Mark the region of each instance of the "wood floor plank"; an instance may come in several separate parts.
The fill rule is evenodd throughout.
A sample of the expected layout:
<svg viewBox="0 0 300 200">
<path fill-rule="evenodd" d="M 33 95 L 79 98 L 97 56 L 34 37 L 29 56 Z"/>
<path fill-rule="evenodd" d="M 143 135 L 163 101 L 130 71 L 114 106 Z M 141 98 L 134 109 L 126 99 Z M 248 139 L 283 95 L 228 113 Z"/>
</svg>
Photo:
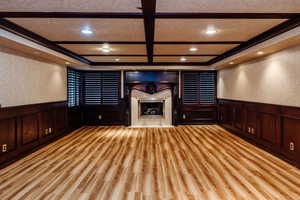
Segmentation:
<svg viewBox="0 0 300 200">
<path fill-rule="evenodd" d="M 202 126 L 180 126 L 172 128 L 141 128 L 113 127 L 84 127 L 20 160 L 5 168 L 0 170 L 0 200 L 37 200 L 42 199 L 65 200 L 159 200 L 163 199 L 174 200 L 275 200 L 300 200 L 300 171 L 287 163 L 256 147 L 246 142 L 216 125 L 206 125 Z"/>
</svg>

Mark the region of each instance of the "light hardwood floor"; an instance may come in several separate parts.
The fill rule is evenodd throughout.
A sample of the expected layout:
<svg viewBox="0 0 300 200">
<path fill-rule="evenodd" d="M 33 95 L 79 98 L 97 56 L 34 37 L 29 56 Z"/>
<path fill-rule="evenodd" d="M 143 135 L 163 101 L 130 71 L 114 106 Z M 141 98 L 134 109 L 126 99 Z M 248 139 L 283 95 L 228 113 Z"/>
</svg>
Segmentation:
<svg viewBox="0 0 300 200">
<path fill-rule="evenodd" d="M 28 199 L 32 200 L 45 199 L 84 199 L 115 200 L 130 199 L 137 200 L 142 199 L 195 200 L 241 200 L 245 199 L 258 200 L 284 200 L 288 199 L 295 200 L 300 200 L 300 170 L 251 145 L 217 126 L 179 126 L 175 128 L 143 128 L 137 129 L 122 127 L 84 127 L 5 168 L 0 171 L 0 200 L 14 200 Z"/>
</svg>

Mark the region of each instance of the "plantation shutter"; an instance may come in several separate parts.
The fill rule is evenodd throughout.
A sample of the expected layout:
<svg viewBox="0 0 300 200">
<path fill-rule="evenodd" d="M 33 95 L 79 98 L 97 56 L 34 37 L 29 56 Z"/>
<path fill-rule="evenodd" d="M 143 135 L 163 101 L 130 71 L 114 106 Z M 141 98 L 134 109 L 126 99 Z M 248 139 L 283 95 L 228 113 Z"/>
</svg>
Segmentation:
<svg viewBox="0 0 300 200">
<path fill-rule="evenodd" d="M 120 73 L 118 72 L 86 72 L 84 78 L 85 76 L 84 87 L 84 95 L 85 93 L 84 103 L 87 105 L 101 105 L 101 104 L 105 105 L 118 104 L 119 102 L 119 93 L 120 77 Z"/>
<path fill-rule="evenodd" d="M 183 75 L 183 103 L 186 104 L 215 104 L 215 72 L 184 72 Z"/>
<path fill-rule="evenodd" d="M 85 73 L 84 74 L 84 92 L 85 96 L 84 100 L 84 104 L 89 105 L 97 105 L 101 104 L 102 95 L 101 94 L 101 73 L 97 72 L 87 72 Z"/>
<path fill-rule="evenodd" d="M 74 70 L 69 68 L 68 71 L 68 106 L 71 107 L 78 106 L 79 104 L 79 97 L 80 91 L 79 87 L 80 77 L 80 73 Z"/>
</svg>

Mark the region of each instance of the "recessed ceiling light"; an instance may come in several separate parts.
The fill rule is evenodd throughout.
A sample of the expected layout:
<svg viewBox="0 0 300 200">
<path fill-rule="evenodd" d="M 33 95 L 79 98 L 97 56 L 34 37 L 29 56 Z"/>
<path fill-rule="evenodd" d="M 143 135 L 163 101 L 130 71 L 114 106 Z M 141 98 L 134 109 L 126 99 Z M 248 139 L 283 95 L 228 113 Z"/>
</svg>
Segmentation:
<svg viewBox="0 0 300 200">
<path fill-rule="evenodd" d="M 89 28 L 85 28 L 81 30 L 81 34 L 82 33 L 86 35 L 91 35 L 93 33 L 91 29 Z"/>
<path fill-rule="evenodd" d="M 180 60 L 181 62 L 185 62 L 186 60 L 186 58 L 185 57 L 181 57 Z"/>
<path fill-rule="evenodd" d="M 70 63 L 69 62 L 65 62 L 66 65 L 70 65 Z"/>
<path fill-rule="evenodd" d="M 198 50 L 197 48 L 193 47 L 189 49 L 189 51 L 194 52 Z"/>
<path fill-rule="evenodd" d="M 120 59 L 118 58 L 116 58 L 115 61 L 120 61 Z"/>
<path fill-rule="evenodd" d="M 210 28 L 208 29 L 207 29 L 205 33 L 208 35 L 213 35 L 217 33 L 217 30 L 213 29 L 215 28 Z"/>
<path fill-rule="evenodd" d="M 101 50 L 99 51 L 105 52 L 103 53 L 108 53 L 112 51 L 110 50 L 112 49 L 103 47 L 99 49 Z"/>
<path fill-rule="evenodd" d="M 262 51 L 258 51 L 257 54 L 259 55 L 263 55 L 265 53 Z"/>
<path fill-rule="evenodd" d="M 231 65 L 236 64 L 233 62 L 228 63 Z"/>
<path fill-rule="evenodd" d="M 109 45 L 108 43 L 104 43 L 100 49 L 100 51 L 105 52 L 103 53 L 108 53 L 112 51 L 112 50 Z"/>
</svg>

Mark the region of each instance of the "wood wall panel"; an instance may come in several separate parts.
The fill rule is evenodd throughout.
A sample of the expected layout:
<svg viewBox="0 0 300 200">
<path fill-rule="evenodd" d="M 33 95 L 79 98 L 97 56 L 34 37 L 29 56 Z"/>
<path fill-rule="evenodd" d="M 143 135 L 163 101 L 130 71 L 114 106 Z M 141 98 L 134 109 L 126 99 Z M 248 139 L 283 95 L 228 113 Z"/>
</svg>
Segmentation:
<svg viewBox="0 0 300 200">
<path fill-rule="evenodd" d="M 300 108 L 275 105 L 231 100 L 223 99 L 219 99 L 219 110 L 218 108 L 219 123 L 224 127 L 264 149 L 277 155 L 282 158 L 289 160 L 293 164 L 300 166 Z"/>
<path fill-rule="evenodd" d="M 57 108 L 55 114 L 55 133 L 59 134 L 65 130 L 67 126 L 67 112 L 66 107 L 60 107 L 62 108 Z"/>
<path fill-rule="evenodd" d="M 16 124 L 16 120 L 15 118 L 11 118 L 11 119 L 0 120 L 0 154 L 2 154 L 2 145 L 7 145 L 7 151 L 9 152 L 15 150 L 17 146 L 17 133 Z"/>
<path fill-rule="evenodd" d="M 54 126 L 55 112 L 53 111 L 47 110 L 45 111 L 40 113 L 39 118 L 39 133 L 40 137 L 46 137 L 53 134 L 55 129 L 54 130 Z"/>
<path fill-rule="evenodd" d="M 211 105 L 213 106 L 205 106 L 189 105 L 181 104 L 179 108 L 180 114 L 180 118 L 178 124 L 199 124 L 207 122 L 213 122 L 217 120 L 217 106 Z"/>
<path fill-rule="evenodd" d="M 38 125 L 38 115 L 36 114 L 29 114 L 31 115 L 26 115 L 21 117 L 22 125 L 20 126 L 22 126 L 21 130 L 23 131 L 21 133 L 22 137 L 22 145 L 26 145 L 27 144 L 35 141 L 38 140 L 39 136 Z"/>
<path fill-rule="evenodd" d="M 0 108 L 0 167 L 11 161 L 23 156 L 25 154 L 53 140 L 59 136 L 71 131 L 71 128 L 75 126 L 72 122 L 68 122 L 68 111 L 67 104 L 64 100 L 63 102 L 58 102 L 37 104 L 3 108 Z M 2 152 L 2 145 L 7 144 L 7 152 Z M 46 135 L 46 128 L 48 132 Z"/>
<path fill-rule="evenodd" d="M 82 111 L 83 119 L 83 123 L 87 125 L 124 125 L 126 116 L 125 113 L 125 109 L 124 105 L 121 101 L 120 104 L 116 105 L 103 105 L 87 106 L 83 106 L 81 110 Z"/>
<path fill-rule="evenodd" d="M 282 146 L 284 154 L 288 157 L 292 159 L 296 159 L 296 160 L 300 161 L 300 146 L 297 145 L 300 144 L 300 119 L 284 117 L 283 119 L 282 126 L 282 131 L 283 135 L 282 140 Z"/>
</svg>

